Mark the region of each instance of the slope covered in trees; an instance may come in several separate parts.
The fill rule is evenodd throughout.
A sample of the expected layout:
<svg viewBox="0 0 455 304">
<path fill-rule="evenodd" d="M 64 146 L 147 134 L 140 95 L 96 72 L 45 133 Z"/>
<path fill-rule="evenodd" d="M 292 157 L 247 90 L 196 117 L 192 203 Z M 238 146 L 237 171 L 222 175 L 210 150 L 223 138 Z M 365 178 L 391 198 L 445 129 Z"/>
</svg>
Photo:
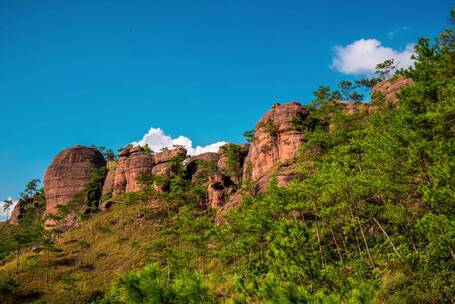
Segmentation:
<svg viewBox="0 0 455 304">
<path fill-rule="evenodd" d="M 453 29 L 447 29 L 434 41 L 421 39 L 416 46 L 415 67 L 397 73 L 413 80 L 412 84 L 402 89 L 398 96 L 398 106 L 392 105 L 379 94 L 373 96 L 371 112 L 343 113 L 331 100 L 339 94 L 326 87 L 318 91 L 309 116 L 303 121 L 295 121 L 295 127 L 305 130 L 306 138 L 298 157 L 299 178 L 282 189 L 272 179 L 264 194 L 251 195 L 246 184 L 242 187 L 243 203 L 226 215 L 223 225 L 215 225 L 215 214 L 198 203 L 204 189 L 186 179 L 181 171 L 171 179 L 169 193 L 156 193 L 149 185 L 136 193 L 123 194 L 109 212 L 84 217 L 79 228 L 61 234 L 54 242 L 35 220 L 26 215 L 16 227 L 1 226 L 4 242 L 0 243 L 1 272 L 0 289 L 3 302 L 72 303 L 406 303 L 453 303 L 455 298 L 455 39 Z M 22 253 L 21 248 L 41 249 Z"/>
</svg>

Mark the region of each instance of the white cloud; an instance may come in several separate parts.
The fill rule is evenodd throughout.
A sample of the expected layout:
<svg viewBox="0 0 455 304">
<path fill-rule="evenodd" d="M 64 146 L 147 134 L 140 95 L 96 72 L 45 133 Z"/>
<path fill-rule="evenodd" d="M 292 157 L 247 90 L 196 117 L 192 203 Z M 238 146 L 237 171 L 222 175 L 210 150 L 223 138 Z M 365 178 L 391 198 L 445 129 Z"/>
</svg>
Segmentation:
<svg viewBox="0 0 455 304">
<path fill-rule="evenodd" d="M 7 214 L 6 211 L 5 212 L 3 208 L 4 202 L 5 201 L 1 201 L 0 204 L 0 221 L 5 221 L 6 219 Z M 16 200 L 17 201 L 13 201 L 13 205 L 10 208 L 8 212 L 8 216 L 10 217 L 13 210 L 18 201 Z M 10 197 L 6 198 L 9 200 L 12 198 Z"/>
<path fill-rule="evenodd" d="M 165 134 L 163 130 L 159 128 L 151 128 L 143 137 L 140 141 L 131 143 L 134 145 L 139 145 L 143 146 L 147 143 L 153 151 L 158 152 L 163 148 L 167 148 L 172 149 L 174 145 L 179 145 L 184 146 L 187 150 L 189 155 L 196 155 L 208 152 L 218 152 L 219 147 L 227 143 L 227 142 L 222 141 L 214 143 L 204 146 L 199 146 L 193 147 L 192 141 L 188 137 L 182 136 L 178 136 L 177 138 L 173 138 L 170 136 Z"/>
<path fill-rule="evenodd" d="M 376 65 L 392 58 L 397 65 L 398 63 L 398 68 L 405 68 L 410 67 L 413 63 L 411 57 L 414 53 L 414 44 L 410 44 L 406 45 L 405 49 L 401 51 L 382 46 L 381 42 L 375 39 L 360 39 L 346 46 L 337 46 L 334 48 L 335 54 L 331 67 L 345 74 L 369 74 L 374 72 Z"/>
</svg>

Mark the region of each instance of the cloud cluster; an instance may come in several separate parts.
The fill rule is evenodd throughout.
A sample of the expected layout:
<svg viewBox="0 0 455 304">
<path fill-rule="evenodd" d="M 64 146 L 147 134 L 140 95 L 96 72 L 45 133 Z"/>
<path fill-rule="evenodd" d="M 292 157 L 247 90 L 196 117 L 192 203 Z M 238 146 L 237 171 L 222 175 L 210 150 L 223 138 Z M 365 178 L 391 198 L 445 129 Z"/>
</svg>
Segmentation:
<svg viewBox="0 0 455 304">
<path fill-rule="evenodd" d="M 360 39 L 346 46 L 336 46 L 334 49 L 335 54 L 332 63 L 331 67 L 345 74 L 369 74 L 374 72 L 377 64 L 381 63 L 389 59 L 393 59 L 396 64 L 398 64 L 398 68 L 405 68 L 410 67 L 413 63 L 411 57 L 414 53 L 414 44 L 410 44 L 406 45 L 405 49 L 401 51 L 382 46 L 381 42 L 375 39 Z"/>
<path fill-rule="evenodd" d="M 139 145 L 143 146 L 147 143 L 153 151 L 158 152 L 163 148 L 167 148 L 171 149 L 173 146 L 178 145 L 184 146 L 187 150 L 189 155 L 196 155 L 208 152 L 218 152 L 219 147 L 227 143 L 227 142 L 222 141 L 214 143 L 204 146 L 199 146 L 193 147 L 192 140 L 187 137 L 183 136 L 178 136 L 177 138 L 173 138 L 170 136 L 165 134 L 163 130 L 159 128 L 151 128 L 143 137 L 140 141 L 131 143 L 134 145 Z"/>
<path fill-rule="evenodd" d="M 1 201 L 0 204 L 0 221 L 5 221 L 6 219 L 6 214 L 7 216 L 6 210 L 5 212 L 3 208 L 4 204 L 4 201 Z M 18 201 L 16 200 L 17 201 L 13 201 L 13 205 L 10 208 L 8 213 L 10 217 L 13 210 Z M 9 200 L 12 198 L 10 197 L 6 198 Z"/>
</svg>

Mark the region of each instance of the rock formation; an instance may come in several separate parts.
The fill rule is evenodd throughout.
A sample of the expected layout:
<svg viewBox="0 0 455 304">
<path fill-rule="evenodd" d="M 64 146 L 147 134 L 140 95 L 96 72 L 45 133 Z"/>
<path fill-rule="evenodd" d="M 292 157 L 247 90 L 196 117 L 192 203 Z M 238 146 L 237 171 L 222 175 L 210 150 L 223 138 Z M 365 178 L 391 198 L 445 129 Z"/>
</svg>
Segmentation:
<svg viewBox="0 0 455 304">
<path fill-rule="evenodd" d="M 202 154 L 190 157 L 186 163 L 186 168 L 187 176 L 194 182 L 206 182 L 208 178 L 206 172 L 212 168 L 206 168 L 209 167 L 215 168 L 220 158 L 220 153 L 208 152 Z"/>
<path fill-rule="evenodd" d="M 280 167 L 289 167 L 297 155 L 298 149 L 304 142 L 304 134 L 295 128 L 293 122 L 297 120 L 303 121 L 309 115 L 309 111 L 299 103 L 295 102 L 281 105 L 277 104 L 260 119 L 255 128 L 255 138 L 253 142 L 250 146 L 249 152 L 245 160 L 243 171 L 243 181 L 250 180 L 256 184 L 259 191 L 263 190 L 271 173 L 277 172 Z M 283 180 L 287 179 L 286 176 L 294 175 L 294 173 L 288 172 L 283 176 Z"/>
<path fill-rule="evenodd" d="M 161 176 L 171 177 L 178 169 L 172 161 L 173 160 L 178 157 L 184 159 L 187 152 L 185 149 L 180 147 L 172 150 L 168 150 L 157 153 L 150 152 L 140 146 L 124 149 L 120 152 L 120 156 L 116 167 L 114 174 L 112 191 L 114 195 L 129 192 L 136 192 L 140 190 L 142 186 L 138 178 L 140 174 L 146 173 Z M 109 171 L 103 189 L 103 194 L 108 194 L 110 189 Z M 164 190 L 160 187 L 155 187 L 159 190 Z"/>
<path fill-rule="evenodd" d="M 297 102 L 291 102 L 286 104 L 277 104 L 260 119 L 256 125 L 255 130 L 255 134 L 253 142 L 248 147 L 242 147 L 242 151 L 246 154 L 246 158 L 242 162 L 242 183 L 248 182 L 253 185 L 252 193 L 264 191 L 271 177 L 274 176 L 279 186 L 283 186 L 291 181 L 295 177 L 297 172 L 295 162 L 299 147 L 304 143 L 304 134 L 295 127 L 295 122 L 305 120 L 310 111 Z M 225 182 L 218 176 L 213 176 L 210 181 L 208 190 L 209 196 L 209 203 L 213 208 L 217 209 L 216 218 L 216 223 L 221 224 L 226 213 L 240 204 L 242 200 L 242 194 L 238 191 L 232 193 L 232 187 L 226 186 Z M 226 157 L 221 156 L 219 163 L 220 171 L 226 173 Z"/>
<path fill-rule="evenodd" d="M 225 204 L 226 196 L 226 186 L 224 181 L 224 177 L 221 173 L 217 172 L 216 172 L 209 177 L 208 184 L 208 200 L 209 204 L 212 208 L 217 209 L 221 207 Z"/>
<path fill-rule="evenodd" d="M 221 173 L 229 177 L 234 184 L 238 186 L 240 185 L 242 179 L 244 162 L 248 154 L 250 145 L 246 144 L 234 145 L 236 144 L 227 144 L 219 148 L 219 153 L 220 157 L 218 161 L 218 167 Z"/>
<path fill-rule="evenodd" d="M 20 220 L 25 214 L 27 210 L 31 210 L 37 217 L 41 217 L 43 213 L 41 207 L 43 206 L 42 203 L 36 200 L 28 198 L 27 198 L 20 199 L 14 207 L 12 212 L 8 220 L 8 223 L 13 224 L 18 224 Z"/>
<path fill-rule="evenodd" d="M 181 168 L 185 169 L 186 175 L 192 182 L 207 188 L 207 197 L 205 203 L 218 210 L 217 215 L 223 215 L 229 209 L 238 205 L 243 200 L 239 190 L 244 183 L 254 186 L 245 190 L 255 193 L 264 191 L 271 177 L 275 178 L 279 186 L 285 185 L 297 176 L 295 159 L 305 139 L 303 131 L 298 126 L 309 116 L 309 110 L 295 101 L 285 104 L 277 104 L 256 123 L 254 138 L 251 144 L 236 145 L 230 144 L 221 147 L 218 153 L 206 153 L 185 159 L 187 151 L 182 147 L 155 153 L 143 147 L 127 147 L 120 152 L 118 161 L 110 162 L 107 167 L 108 171 L 104 184 L 102 194 L 107 199 L 124 192 L 137 192 L 143 186 L 138 178 L 143 172 L 155 176 L 154 189 L 160 192 L 167 191 L 170 180 Z M 55 214 L 57 205 L 68 203 L 76 193 L 82 190 L 89 179 L 92 170 L 106 165 L 104 158 L 96 148 L 77 146 L 63 151 L 57 155 L 46 173 L 44 182 L 47 214 Z M 397 94 L 402 87 L 412 83 L 411 79 L 397 77 L 377 83 L 373 89 L 373 96 L 381 96 L 392 106 L 397 106 Z M 374 111 L 377 107 L 368 103 L 332 101 L 336 107 L 349 114 Z M 20 217 L 20 205 L 13 213 L 14 221 Z M 114 200 L 105 200 L 106 204 L 102 208 L 106 209 Z"/>
<path fill-rule="evenodd" d="M 115 173 L 117 165 L 117 161 L 111 161 L 107 163 L 107 167 L 108 171 L 105 179 L 102 191 L 102 195 L 106 196 L 112 194 L 114 190 L 114 185 Z"/>
<path fill-rule="evenodd" d="M 409 78 L 401 77 L 394 77 L 389 79 L 381 81 L 374 86 L 372 96 L 374 96 L 380 93 L 384 99 L 386 101 L 392 106 L 397 106 L 397 95 L 401 88 L 408 85 L 412 84 L 413 80 Z"/>
<path fill-rule="evenodd" d="M 19 222 L 19 221 L 23 215 L 25 210 L 23 204 L 19 201 L 14 207 L 8 220 L 8 223 L 13 224 L 18 224 Z"/>
<path fill-rule="evenodd" d="M 46 203 L 45 214 L 55 214 L 57 211 L 57 206 L 65 204 L 72 200 L 75 194 L 85 189 L 85 185 L 89 181 L 93 169 L 103 167 L 107 164 L 103 156 L 95 147 L 74 146 L 76 147 L 66 149 L 62 151 L 55 157 L 45 173 L 44 182 L 44 191 L 46 199 Z"/>
<path fill-rule="evenodd" d="M 134 147 L 132 148 L 128 148 L 121 151 L 117 166 L 115 170 L 113 192 L 116 194 L 127 192 L 135 192 L 140 190 L 141 185 L 137 178 L 141 173 L 151 173 L 152 169 L 155 164 L 155 158 L 154 154 L 139 147 Z"/>
<path fill-rule="evenodd" d="M 181 147 L 177 147 L 177 148 L 160 152 L 154 154 L 155 156 L 155 163 L 158 164 L 168 162 L 178 157 L 183 158 L 187 155 L 187 151 L 185 148 Z"/>
</svg>

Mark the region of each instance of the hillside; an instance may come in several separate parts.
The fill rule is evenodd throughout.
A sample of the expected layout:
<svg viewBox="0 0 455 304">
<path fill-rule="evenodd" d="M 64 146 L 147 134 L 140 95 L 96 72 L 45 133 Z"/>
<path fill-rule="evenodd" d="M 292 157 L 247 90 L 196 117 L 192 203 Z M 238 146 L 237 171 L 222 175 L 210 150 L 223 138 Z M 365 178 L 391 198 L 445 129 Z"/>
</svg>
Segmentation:
<svg viewBox="0 0 455 304">
<path fill-rule="evenodd" d="M 219 152 L 189 157 L 183 147 L 153 152 L 149 147 L 127 146 L 116 155 L 113 151 L 79 146 L 65 149 L 56 156 L 46 172 L 43 189 L 37 189 L 35 181 L 28 184 L 9 222 L 0 224 L 0 302 L 5 303 L 455 303 L 455 38 L 453 29 L 447 29 L 435 41 L 421 39 L 416 46 L 415 66 L 406 70 L 393 71 L 393 61 L 379 66 L 376 77 L 359 81 L 360 90 L 351 82 L 342 82 L 336 90 L 324 86 L 315 91 L 315 100 L 304 106 L 297 102 L 274 105 L 245 136 L 248 143 L 224 145 Z M 360 95 L 371 88 L 371 102 L 360 102 Z"/>
</svg>

